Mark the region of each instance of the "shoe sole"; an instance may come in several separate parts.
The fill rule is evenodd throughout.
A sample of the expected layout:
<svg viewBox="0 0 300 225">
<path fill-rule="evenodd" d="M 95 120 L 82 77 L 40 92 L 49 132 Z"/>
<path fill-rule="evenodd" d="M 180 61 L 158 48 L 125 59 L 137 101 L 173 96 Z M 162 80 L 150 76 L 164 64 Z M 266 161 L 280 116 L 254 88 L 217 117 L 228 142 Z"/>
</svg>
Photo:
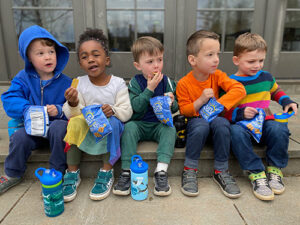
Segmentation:
<svg viewBox="0 0 300 225">
<path fill-rule="evenodd" d="M 113 191 L 113 194 L 122 196 L 126 196 L 130 194 L 130 187 L 129 189 L 125 191 L 117 190 L 113 189 L 112 193 Z"/>
<path fill-rule="evenodd" d="M 81 179 L 79 179 L 77 187 L 74 193 L 70 195 L 66 196 L 63 196 L 64 200 L 64 202 L 70 202 L 74 200 L 76 198 L 77 194 L 77 190 L 81 182 Z"/>
<path fill-rule="evenodd" d="M 274 194 L 273 194 L 269 196 L 265 196 L 258 194 L 257 193 L 253 191 L 253 194 L 259 199 L 265 201 L 269 201 L 274 200 Z"/>
<path fill-rule="evenodd" d="M 243 193 L 235 194 L 230 194 L 225 191 L 225 189 L 224 191 L 222 187 L 214 177 L 213 178 L 214 182 L 218 185 L 225 196 L 229 198 L 234 199 L 239 198 L 242 194 Z"/>
<path fill-rule="evenodd" d="M 1 191 L 0 194 L 2 194 L 11 188 L 15 186 L 20 183 L 23 179 L 21 178 L 22 179 L 18 180 L 19 181 L 13 184 L 14 185 L 9 186 Z"/>
<path fill-rule="evenodd" d="M 170 186 L 169 185 L 169 190 L 167 191 L 157 191 L 154 186 L 154 195 L 159 196 L 167 196 L 171 194 L 172 192 L 172 190 Z"/>
<path fill-rule="evenodd" d="M 90 198 L 91 199 L 97 201 L 102 200 L 108 197 L 111 191 L 113 185 L 112 185 L 111 186 L 105 193 L 100 195 L 98 194 L 94 194 L 90 192 L 89 196 Z M 114 179 L 113 178 L 112 183 L 113 184 L 114 183 Z"/>
<path fill-rule="evenodd" d="M 187 196 L 192 197 L 198 196 L 199 195 L 199 191 L 195 193 L 185 191 L 182 187 L 181 189 L 182 193 Z"/>
<path fill-rule="evenodd" d="M 272 187 L 272 191 L 274 192 L 274 194 L 278 195 L 282 194 L 285 190 L 285 187 L 282 187 L 284 188 L 280 190 L 274 189 Z"/>
</svg>

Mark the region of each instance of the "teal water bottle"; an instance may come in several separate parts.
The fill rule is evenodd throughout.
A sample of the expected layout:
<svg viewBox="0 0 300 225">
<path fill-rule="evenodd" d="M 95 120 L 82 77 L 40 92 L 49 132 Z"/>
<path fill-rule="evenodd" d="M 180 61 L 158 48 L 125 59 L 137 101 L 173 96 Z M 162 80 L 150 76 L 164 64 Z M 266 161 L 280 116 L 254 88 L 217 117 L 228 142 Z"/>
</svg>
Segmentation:
<svg viewBox="0 0 300 225">
<path fill-rule="evenodd" d="M 44 204 L 44 210 L 46 215 L 50 217 L 54 217 L 60 215 L 64 210 L 64 204 L 62 188 L 62 173 L 53 169 L 38 168 L 35 172 L 36 177 L 39 179 L 42 184 L 42 192 Z M 42 175 L 40 175 L 39 171 L 42 171 Z"/>
<path fill-rule="evenodd" d="M 143 200 L 147 199 L 148 195 L 148 164 L 142 160 L 141 156 L 137 155 L 133 155 L 131 160 L 132 162 L 130 167 L 131 173 L 131 195 L 134 200 Z"/>
</svg>

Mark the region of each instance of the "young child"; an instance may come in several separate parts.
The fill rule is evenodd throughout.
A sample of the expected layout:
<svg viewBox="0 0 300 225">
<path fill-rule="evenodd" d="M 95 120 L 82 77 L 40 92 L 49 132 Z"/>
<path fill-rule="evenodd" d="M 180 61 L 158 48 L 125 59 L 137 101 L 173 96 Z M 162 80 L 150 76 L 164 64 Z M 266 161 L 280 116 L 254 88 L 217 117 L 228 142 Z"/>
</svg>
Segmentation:
<svg viewBox="0 0 300 225">
<path fill-rule="evenodd" d="M 166 76 L 162 74 L 163 64 L 163 55 L 164 49 L 162 43 L 158 40 L 152 37 L 145 36 L 140 38 L 133 43 L 132 50 L 134 61 L 134 65 L 136 69 L 142 72 L 142 74 L 135 75 L 131 80 L 129 84 L 129 93 L 132 107 L 134 112 L 130 122 L 126 123 L 124 132 L 122 138 L 122 154 L 121 158 L 122 162 L 122 171 L 117 184 L 114 186 L 113 193 L 117 195 L 128 195 L 130 192 L 130 171 L 131 157 L 136 154 L 138 141 L 154 141 L 158 143 L 157 154 L 157 166 L 154 173 L 154 179 L 155 185 L 154 190 L 154 194 L 160 196 L 166 196 L 171 194 L 171 188 L 168 182 L 167 169 L 174 151 L 176 135 L 176 131 L 174 127 L 170 127 L 159 122 L 154 113 L 150 101 L 151 97 L 162 96 L 166 93 L 170 96 L 172 101 L 171 110 L 173 113 L 178 111 L 178 104 L 174 97 L 175 91 L 175 83 Z"/>
<path fill-rule="evenodd" d="M 79 78 L 78 88 L 71 87 L 65 91 L 65 96 L 68 101 L 64 104 L 63 109 L 66 115 L 70 120 L 67 129 L 67 134 L 64 140 L 71 146 L 67 153 L 67 160 L 68 168 L 64 177 L 63 189 L 64 199 L 66 202 L 71 201 L 76 197 L 78 187 L 80 183 L 80 173 L 79 166 L 82 151 L 92 155 L 98 155 L 103 154 L 103 166 L 99 171 L 93 187 L 89 195 L 92 200 L 101 200 L 105 198 L 109 195 L 114 180 L 113 169 L 113 164 L 117 161 L 121 154 L 120 147 L 120 137 L 124 128 L 123 122 L 127 121 L 132 116 L 132 110 L 129 98 L 128 89 L 124 80 L 120 78 L 106 73 L 106 67 L 110 64 L 110 60 L 108 48 L 108 40 L 100 29 L 89 29 L 80 35 L 77 51 L 80 67 L 88 74 Z M 84 107 L 91 105 L 100 105 L 103 112 L 108 119 L 112 129 L 112 133 L 103 138 L 100 142 L 96 143 L 95 138 L 90 131 L 81 111 Z"/>
<path fill-rule="evenodd" d="M 217 117 L 209 123 L 199 115 L 199 109 L 208 102 L 210 98 L 215 97 L 219 103 L 223 105 L 226 111 L 228 110 L 245 96 L 245 90 L 241 84 L 231 79 L 223 72 L 217 69 L 219 62 L 219 55 L 220 49 L 219 36 L 213 32 L 203 30 L 199 30 L 191 35 L 187 42 L 187 59 L 193 69 L 178 82 L 176 94 L 177 94 L 180 111 L 184 116 L 188 117 L 187 132 L 186 155 L 182 177 L 182 192 L 188 196 L 196 196 L 199 194 L 198 189 L 198 183 L 196 174 L 198 167 L 198 161 L 202 150 L 209 135 L 211 133 L 213 143 L 214 153 L 214 172 L 213 179 L 220 187 L 225 196 L 232 198 L 238 198 L 241 194 L 238 186 L 228 170 L 228 161 L 230 149 L 230 125 L 229 121 L 222 117 Z M 225 89 L 227 93 L 219 99 L 219 88 Z"/>
<path fill-rule="evenodd" d="M 277 101 L 283 108 L 285 113 L 292 109 L 297 115 L 297 104 L 290 99 L 277 84 L 274 77 L 270 73 L 261 70 L 263 67 L 267 49 L 267 45 L 264 39 L 257 34 L 246 33 L 239 36 L 235 42 L 233 62 L 238 68 L 238 71 L 229 77 L 242 83 L 245 87 L 247 94 L 245 98 L 238 103 L 237 107 L 228 112 L 226 116 L 233 122 L 244 120 L 252 119 L 258 112 L 256 108 L 263 108 L 266 113 L 265 120 L 263 124 L 262 137 L 261 142 L 267 144 L 266 159 L 268 165 L 267 170 L 267 174 L 265 174 L 265 167 L 261 159 L 254 153 L 250 134 L 240 126 L 235 124 L 231 126 L 231 133 L 232 149 L 239 162 L 242 169 L 249 172 L 249 178 L 253 186 L 253 192 L 256 197 L 262 200 L 274 200 L 274 194 L 282 194 L 285 188 L 282 179 L 283 177 L 281 169 L 287 166 L 288 160 L 288 155 L 289 131 L 286 124 L 274 121 L 274 117 L 269 108 L 270 100 Z"/>
<path fill-rule="evenodd" d="M 64 172 L 66 168 L 66 159 L 64 151 L 65 144 L 63 140 L 66 130 L 67 122 L 62 111 L 62 106 L 65 102 L 64 91 L 71 85 L 71 79 L 62 73 L 68 61 L 69 55 L 68 49 L 60 43 L 46 30 L 36 25 L 34 25 L 24 30 L 20 36 L 19 41 L 19 52 L 25 62 L 25 68 L 18 73 L 14 78 L 8 91 L 2 94 L 1 99 L 5 110 L 8 116 L 16 120 L 24 121 L 25 112 L 32 106 L 47 106 L 47 111 L 50 121 L 50 126 L 46 138 L 28 135 L 24 127 L 19 129 L 10 137 L 9 154 L 5 161 L 5 175 L 0 178 L 0 194 L 21 181 L 26 169 L 26 162 L 31 154 L 32 150 L 37 149 L 49 141 L 51 153 L 49 163 L 51 168 Z"/>
</svg>

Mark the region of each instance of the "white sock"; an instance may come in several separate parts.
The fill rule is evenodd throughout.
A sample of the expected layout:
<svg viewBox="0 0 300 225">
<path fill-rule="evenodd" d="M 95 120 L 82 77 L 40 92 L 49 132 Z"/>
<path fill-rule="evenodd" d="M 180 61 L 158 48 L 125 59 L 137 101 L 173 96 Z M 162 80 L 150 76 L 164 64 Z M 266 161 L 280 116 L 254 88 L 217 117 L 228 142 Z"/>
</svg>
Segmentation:
<svg viewBox="0 0 300 225">
<path fill-rule="evenodd" d="M 158 161 L 157 166 L 155 170 L 155 173 L 159 171 L 163 171 L 167 172 L 168 166 L 168 164 L 166 163 L 159 162 Z"/>
</svg>

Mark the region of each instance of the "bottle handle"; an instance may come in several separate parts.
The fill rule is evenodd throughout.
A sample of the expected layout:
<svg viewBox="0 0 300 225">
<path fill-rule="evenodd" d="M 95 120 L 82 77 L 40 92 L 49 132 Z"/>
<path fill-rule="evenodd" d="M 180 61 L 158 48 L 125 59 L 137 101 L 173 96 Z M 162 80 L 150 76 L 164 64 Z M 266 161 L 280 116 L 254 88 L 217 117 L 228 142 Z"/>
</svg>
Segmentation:
<svg viewBox="0 0 300 225">
<path fill-rule="evenodd" d="M 137 155 L 133 155 L 131 159 L 132 164 L 133 162 L 138 160 L 142 161 L 142 160 L 141 156 Z"/>
<path fill-rule="evenodd" d="M 39 168 L 35 170 L 35 175 L 40 181 L 42 177 L 41 176 L 39 173 L 39 171 L 43 171 L 43 173 L 44 173 L 46 169 L 44 168 Z"/>
</svg>

